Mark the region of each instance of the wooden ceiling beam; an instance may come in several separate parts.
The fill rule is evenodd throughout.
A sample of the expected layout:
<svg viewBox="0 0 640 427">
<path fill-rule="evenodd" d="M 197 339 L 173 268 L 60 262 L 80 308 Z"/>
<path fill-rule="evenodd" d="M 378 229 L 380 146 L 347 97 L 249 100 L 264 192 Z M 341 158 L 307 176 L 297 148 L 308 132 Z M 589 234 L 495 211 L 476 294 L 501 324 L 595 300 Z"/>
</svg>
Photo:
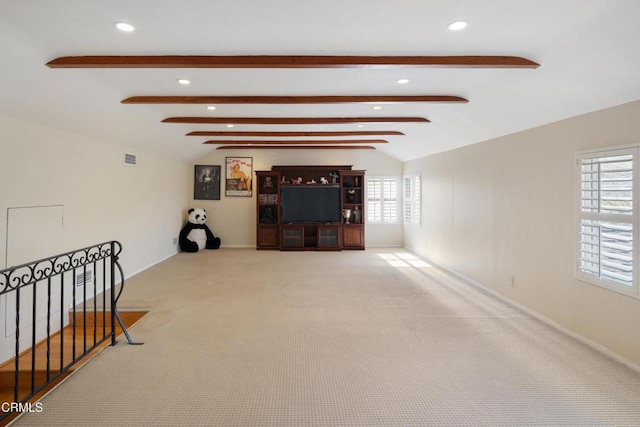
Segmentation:
<svg viewBox="0 0 640 427">
<path fill-rule="evenodd" d="M 539 64 L 531 60 L 516 56 L 474 55 L 452 56 L 318 56 L 296 55 L 259 55 L 213 56 L 162 55 L 160 56 L 67 56 L 57 58 L 45 64 L 51 68 L 275 68 L 294 69 L 317 68 L 395 68 L 399 67 L 468 68 L 538 68 Z"/>
<path fill-rule="evenodd" d="M 360 95 L 356 96 L 135 96 L 124 99 L 120 103 L 127 104 L 318 104 L 341 103 L 397 103 L 420 102 L 457 103 L 468 103 L 467 99 L 458 96 L 442 95 L 406 95 L 394 96 Z"/>
<path fill-rule="evenodd" d="M 217 147 L 216 150 L 235 149 L 330 149 L 334 150 L 339 149 L 370 149 L 375 150 L 375 147 L 372 146 L 356 145 L 351 146 L 347 145 L 278 145 L 260 145 L 256 146 L 244 145 L 232 145 L 230 146 L 225 146 Z"/>
<path fill-rule="evenodd" d="M 281 117 L 171 117 L 162 120 L 162 123 L 212 124 L 260 124 L 283 125 L 300 125 L 323 124 L 367 123 L 430 123 L 428 119 L 421 117 L 309 117 L 305 118 L 301 117 L 289 118 Z"/>
<path fill-rule="evenodd" d="M 398 131 L 323 131 L 307 132 L 285 131 L 277 132 L 279 131 L 193 131 L 186 134 L 186 136 L 205 136 L 209 137 L 213 136 L 230 137 L 330 137 L 353 136 L 383 136 L 406 135 L 402 132 Z"/>
<path fill-rule="evenodd" d="M 355 140 L 209 140 L 204 142 L 203 144 L 216 144 L 253 145 L 299 145 L 312 144 L 323 145 L 340 144 L 338 145 L 347 144 L 371 144 L 388 143 L 388 141 L 383 139 L 367 139 L 359 140 L 353 139 Z"/>
</svg>

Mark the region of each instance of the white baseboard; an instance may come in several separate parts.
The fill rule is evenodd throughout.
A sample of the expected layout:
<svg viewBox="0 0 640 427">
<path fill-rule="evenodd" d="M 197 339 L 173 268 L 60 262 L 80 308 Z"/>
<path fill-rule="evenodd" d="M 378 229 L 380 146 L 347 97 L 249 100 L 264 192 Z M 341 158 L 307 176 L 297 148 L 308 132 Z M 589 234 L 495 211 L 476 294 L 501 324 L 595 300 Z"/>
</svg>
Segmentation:
<svg viewBox="0 0 640 427">
<path fill-rule="evenodd" d="M 130 278 L 166 260 L 178 254 L 178 251 L 174 251 L 176 252 L 171 253 L 166 256 L 143 267 L 130 274 L 126 274 L 125 280 Z"/>
<path fill-rule="evenodd" d="M 546 324 L 547 325 L 591 348 L 639 373 L 640 373 L 640 365 L 637 364 L 602 345 L 575 332 L 570 330 L 553 320 L 513 300 L 478 282 L 430 260 L 420 255 L 408 248 L 404 248 L 422 258 L 432 266 L 464 282 L 476 287 L 523 312 Z"/>
</svg>

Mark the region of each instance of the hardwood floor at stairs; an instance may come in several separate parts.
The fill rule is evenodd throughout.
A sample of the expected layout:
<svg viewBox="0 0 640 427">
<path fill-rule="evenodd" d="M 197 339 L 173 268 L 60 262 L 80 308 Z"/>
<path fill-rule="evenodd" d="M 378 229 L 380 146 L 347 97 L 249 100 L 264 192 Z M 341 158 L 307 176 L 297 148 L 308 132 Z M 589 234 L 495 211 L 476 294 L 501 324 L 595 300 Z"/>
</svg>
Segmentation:
<svg viewBox="0 0 640 427">
<path fill-rule="evenodd" d="M 57 332 L 51 336 L 49 346 L 49 377 L 51 378 L 60 373 L 62 360 L 62 367 L 67 366 L 74 358 L 74 334 L 75 336 L 75 354 L 78 358 L 85 350 L 91 348 L 94 344 L 94 333 L 96 343 L 103 338 L 104 333 L 102 313 L 97 313 L 94 320 L 94 313 L 86 313 L 86 319 L 84 313 L 76 313 L 75 335 L 73 325 L 73 314 L 70 315 L 70 326 L 65 327 L 61 333 Z M 15 374 L 15 358 L 0 365 L 0 402 L 14 402 Z M 32 350 L 28 349 L 20 354 L 19 361 L 19 398 L 21 399 L 30 393 L 32 384 Z M 47 340 L 38 343 L 35 348 L 35 389 L 47 382 Z M 57 384 L 63 379 L 85 363 L 93 356 L 110 344 L 111 340 L 107 339 L 66 371 L 29 401 L 34 402 Z M 147 313 L 146 311 L 121 311 L 120 316 L 127 329 Z M 6 426 L 15 416 L 9 416 L 0 421 L 0 426 Z M 120 336 L 123 332 L 116 321 L 116 337 Z M 110 319 L 107 314 L 106 324 L 108 331 Z M 118 340 L 121 344 L 125 337 L 121 337 Z M 87 329 L 82 328 L 86 320 Z"/>
</svg>

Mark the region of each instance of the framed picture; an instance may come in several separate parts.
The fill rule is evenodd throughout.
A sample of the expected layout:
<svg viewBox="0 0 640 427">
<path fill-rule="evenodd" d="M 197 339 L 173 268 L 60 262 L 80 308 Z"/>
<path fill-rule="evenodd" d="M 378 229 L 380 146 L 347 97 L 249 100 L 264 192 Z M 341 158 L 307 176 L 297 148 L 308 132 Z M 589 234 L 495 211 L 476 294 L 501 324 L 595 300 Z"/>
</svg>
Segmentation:
<svg viewBox="0 0 640 427">
<path fill-rule="evenodd" d="M 252 197 L 252 157 L 226 157 L 226 164 L 225 196 L 229 196 Z"/>
<path fill-rule="evenodd" d="M 220 165 L 195 165 L 194 186 L 194 200 L 220 200 L 221 167 Z"/>
</svg>

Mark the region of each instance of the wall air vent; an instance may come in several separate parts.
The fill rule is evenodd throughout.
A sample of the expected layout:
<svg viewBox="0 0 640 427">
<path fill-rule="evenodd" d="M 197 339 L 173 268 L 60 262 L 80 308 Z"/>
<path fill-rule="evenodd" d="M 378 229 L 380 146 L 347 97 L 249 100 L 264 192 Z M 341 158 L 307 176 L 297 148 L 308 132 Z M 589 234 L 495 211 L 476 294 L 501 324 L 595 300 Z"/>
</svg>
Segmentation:
<svg viewBox="0 0 640 427">
<path fill-rule="evenodd" d="M 82 268 L 76 269 L 75 282 L 76 287 L 88 286 L 92 286 L 94 277 L 93 276 L 93 270 L 87 268 L 86 271 Z"/>
<path fill-rule="evenodd" d="M 125 153 L 125 164 L 134 165 L 136 165 L 136 156 L 133 154 L 129 154 Z"/>
</svg>

